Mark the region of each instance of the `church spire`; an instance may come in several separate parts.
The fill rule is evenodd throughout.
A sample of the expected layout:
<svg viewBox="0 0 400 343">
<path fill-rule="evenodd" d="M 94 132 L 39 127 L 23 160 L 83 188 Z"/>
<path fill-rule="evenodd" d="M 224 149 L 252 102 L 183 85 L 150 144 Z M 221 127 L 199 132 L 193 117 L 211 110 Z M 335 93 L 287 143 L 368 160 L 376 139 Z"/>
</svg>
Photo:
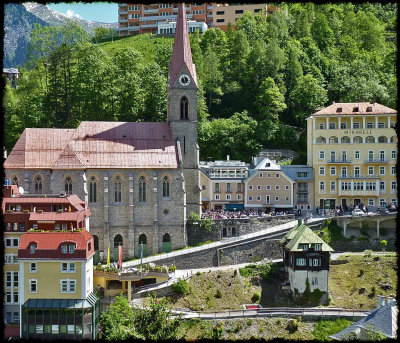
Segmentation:
<svg viewBox="0 0 400 343">
<path fill-rule="evenodd" d="M 178 3 L 178 13 L 176 25 L 176 29 L 174 39 L 174 43 L 172 57 L 171 62 L 169 66 L 168 87 L 172 87 L 176 80 L 183 67 L 186 66 L 195 85 L 197 88 L 197 79 L 196 75 L 195 66 L 193 63 L 188 32 L 188 26 L 186 16 L 186 12 L 185 3 Z"/>
</svg>

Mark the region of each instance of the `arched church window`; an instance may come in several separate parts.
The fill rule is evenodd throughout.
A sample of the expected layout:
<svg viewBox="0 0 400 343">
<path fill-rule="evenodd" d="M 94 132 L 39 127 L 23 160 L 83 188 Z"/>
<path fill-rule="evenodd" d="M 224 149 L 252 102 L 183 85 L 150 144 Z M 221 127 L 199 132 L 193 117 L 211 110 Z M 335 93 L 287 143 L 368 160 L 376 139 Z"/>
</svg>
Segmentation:
<svg viewBox="0 0 400 343">
<path fill-rule="evenodd" d="M 42 180 L 41 176 L 36 176 L 35 179 L 35 194 L 42 194 Z"/>
<path fill-rule="evenodd" d="M 97 202 L 97 181 L 95 177 L 93 175 L 90 180 L 89 189 L 89 202 Z"/>
<path fill-rule="evenodd" d="M 68 194 L 72 194 L 72 181 L 70 177 L 67 177 L 65 180 L 65 193 Z"/>
<path fill-rule="evenodd" d="M 144 176 L 141 176 L 139 180 L 139 202 L 146 202 L 146 180 Z"/>
<path fill-rule="evenodd" d="M 119 176 L 118 175 L 115 179 L 114 186 L 114 202 L 116 203 L 120 203 L 122 199 L 121 191 L 122 189 L 121 180 Z"/>
<path fill-rule="evenodd" d="M 188 119 L 188 100 L 186 96 L 183 96 L 180 101 L 180 118 L 183 119 Z"/>
<path fill-rule="evenodd" d="M 169 180 L 167 176 L 165 176 L 163 180 L 163 197 L 168 197 L 170 196 L 169 187 L 170 185 Z"/>
</svg>

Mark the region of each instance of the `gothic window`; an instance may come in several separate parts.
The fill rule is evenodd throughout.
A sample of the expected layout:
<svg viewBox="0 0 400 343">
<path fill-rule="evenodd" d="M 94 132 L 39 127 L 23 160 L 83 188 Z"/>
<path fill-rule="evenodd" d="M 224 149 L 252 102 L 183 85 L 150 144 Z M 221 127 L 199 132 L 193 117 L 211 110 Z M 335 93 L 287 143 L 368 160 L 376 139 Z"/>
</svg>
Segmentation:
<svg viewBox="0 0 400 343">
<path fill-rule="evenodd" d="M 18 177 L 17 176 L 13 176 L 11 180 L 11 184 L 13 185 L 17 185 L 18 187 Z"/>
<path fill-rule="evenodd" d="M 67 177 L 65 180 L 65 193 L 68 194 L 72 194 L 72 181 L 70 177 Z"/>
<path fill-rule="evenodd" d="M 166 242 L 171 242 L 171 239 L 169 234 L 167 233 L 163 235 L 163 243 Z"/>
<path fill-rule="evenodd" d="M 97 202 L 97 181 L 95 177 L 93 175 L 90 180 L 89 189 L 89 202 Z"/>
<path fill-rule="evenodd" d="M 188 119 L 188 100 L 186 96 L 183 96 L 180 101 L 180 119 Z"/>
<path fill-rule="evenodd" d="M 42 194 L 42 180 L 41 176 L 36 176 L 34 182 L 35 180 L 35 194 Z"/>
<path fill-rule="evenodd" d="M 115 179 L 114 186 L 114 202 L 116 203 L 120 203 L 121 201 L 121 180 L 119 176 L 118 175 Z"/>
<path fill-rule="evenodd" d="M 145 234 L 141 234 L 139 237 L 139 245 L 143 243 L 143 244 L 147 244 L 147 238 Z"/>
<path fill-rule="evenodd" d="M 97 251 L 99 250 L 99 240 L 97 235 L 93 235 L 94 241 L 94 250 Z"/>
<path fill-rule="evenodd" d="M 146 202 L 146 180 L 144 176 L 141 176 L 139 180 L 139 202 Z"/>
<path fill-rule="evenodd" d="M 163 180 L 163 197 L 169 197 L 170 195 L 169 189 L 170 185 L 169 180 L 167 176 L 165 176 Z"/>
</svg>

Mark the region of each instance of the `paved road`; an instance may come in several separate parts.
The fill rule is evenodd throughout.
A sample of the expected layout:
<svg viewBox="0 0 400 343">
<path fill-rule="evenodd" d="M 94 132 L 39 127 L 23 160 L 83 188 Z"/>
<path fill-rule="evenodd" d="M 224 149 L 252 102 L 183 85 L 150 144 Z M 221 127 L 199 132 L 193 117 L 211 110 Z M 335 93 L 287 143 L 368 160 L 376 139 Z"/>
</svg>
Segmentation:
<svg viewBox="0 0 400 343">
<path fill-rule="evenodd" d="M 292 228 L 297 224 L 297 219 L 283 224 L 272 227 L 256 232 L 236 237 L 231 238 L 200 246 L 176 251 L 170 253 L 152 256 L 143 258 L 143 263 L 155 262 L 161 260 L 174 257 L 201 251 L 213 248 L 217 248 L 234 243 L 242 242 L 248 240 L 252 238 L 260 238 L 267 235 L 267 236 L 278 233 L 284 232 Z M 141 263 L 140 259 L 124 262 L 122 267 L 131 267 L 139 265 Z M 321 221 L 321 218 L 313 218 L 307 221 L 308 224 Z"/>
</svg>

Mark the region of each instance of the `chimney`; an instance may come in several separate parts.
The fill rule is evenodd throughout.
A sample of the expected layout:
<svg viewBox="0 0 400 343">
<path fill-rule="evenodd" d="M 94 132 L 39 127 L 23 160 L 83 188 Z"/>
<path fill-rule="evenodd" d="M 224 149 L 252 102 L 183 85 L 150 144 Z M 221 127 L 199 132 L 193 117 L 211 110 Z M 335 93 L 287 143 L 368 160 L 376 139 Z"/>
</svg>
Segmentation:
<svg viewBox="0 0 400 343">
<path fill-rule="evenodd" d="M 333 101 L 332 104 L 335 104 L 335 101 Z"/>
<path fill-rule="evenodd" d="M 386 302 L 387 306 L 389 304 L 395 305 L 396 303 L 396 299 L 394 297 L 390 296 L 388 297 L 387 297 Z"/>
<path fill-rule="evenodd" d="M 380 295 L 377 296 L 378 303 L 378 307 L 383 307 L 385 304 L 385 297 Z"/>
<path fill-rule="evenodd" d="M 227 155 L 227 161 L 230 161 L 230 155 Z"/>
<path fill-rule="evenodd" d="M 298 226 L 302 225 L 302 218 L 299 218 L 298 221 Z"/>
</svg>

